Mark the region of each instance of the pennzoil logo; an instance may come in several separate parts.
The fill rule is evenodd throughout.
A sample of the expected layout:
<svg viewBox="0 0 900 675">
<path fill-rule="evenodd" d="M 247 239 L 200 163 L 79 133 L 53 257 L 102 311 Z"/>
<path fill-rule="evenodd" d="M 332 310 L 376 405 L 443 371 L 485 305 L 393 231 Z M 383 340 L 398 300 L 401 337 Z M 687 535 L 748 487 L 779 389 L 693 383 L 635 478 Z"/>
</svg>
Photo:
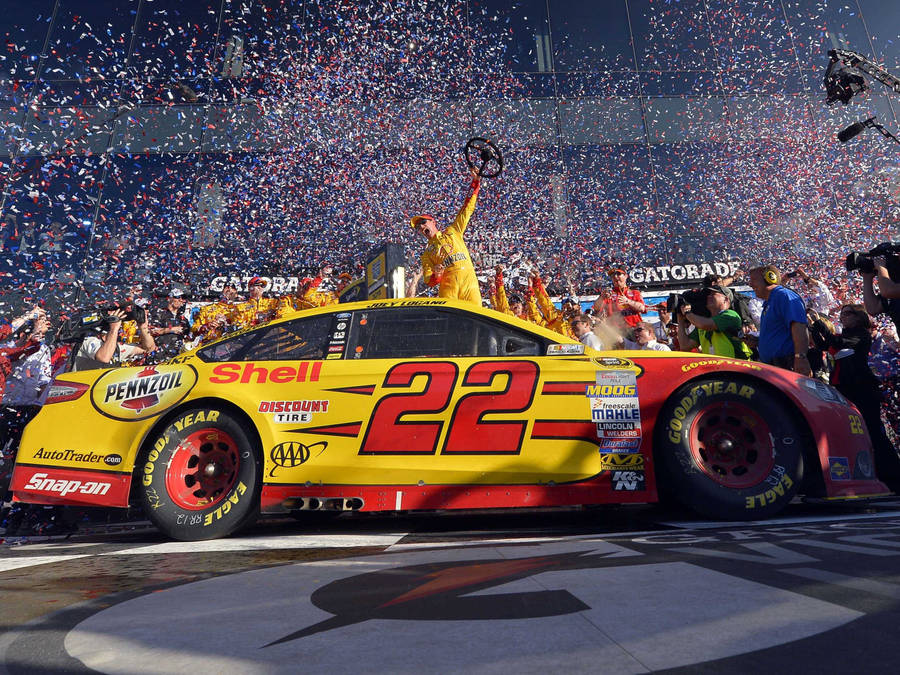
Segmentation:
<svg viewBox="0 0 900 675">
<path fill-rule="evenodd" d="M 133 368 L 110 370 L 103 374 L 94 385 L 91 392 L 91 400 L 94 406 L 101 414 L 114 419 L 128 421 L 142 420 L 159 414 L 175 405 L 185 398 L 197 381 L 197 371 L 190 365 L 163 364 L 155 366 L 149 366 L 142 369 Z"/>
</svg>

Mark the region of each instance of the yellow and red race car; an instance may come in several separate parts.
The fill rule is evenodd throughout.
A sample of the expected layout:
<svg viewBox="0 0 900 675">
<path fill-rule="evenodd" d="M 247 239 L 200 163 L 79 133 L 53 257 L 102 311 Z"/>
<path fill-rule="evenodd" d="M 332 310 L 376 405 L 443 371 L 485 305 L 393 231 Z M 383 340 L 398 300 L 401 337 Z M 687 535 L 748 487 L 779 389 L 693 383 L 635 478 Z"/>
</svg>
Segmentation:
<svg viewBox="0 0 900 675">
<path fill-rule="evenodd" d="M 151 521 L 173 539 L 196 540 L 228 535 L 262 513 L 328 509 L 375 511 L 513 507 L 655 502 L 661 490 L 708 517 L 742 520 L 774 515 L 799 494 L 844 500 L 889 492 L 875 477 L 871 442 L 857 410 L 828 384 L 757 363 L 705 355 L 661 352 L 596 352 L 554 332 L 500 313 L 441 298 L 357 302 L 311 310 L 224 338 L 162 365 L 66 373 L 54 382 L 46 405 L 25 430 L 10 487 L 16 500 L 35 503 L 125 507 L 139 501 Z"/>
</svg>

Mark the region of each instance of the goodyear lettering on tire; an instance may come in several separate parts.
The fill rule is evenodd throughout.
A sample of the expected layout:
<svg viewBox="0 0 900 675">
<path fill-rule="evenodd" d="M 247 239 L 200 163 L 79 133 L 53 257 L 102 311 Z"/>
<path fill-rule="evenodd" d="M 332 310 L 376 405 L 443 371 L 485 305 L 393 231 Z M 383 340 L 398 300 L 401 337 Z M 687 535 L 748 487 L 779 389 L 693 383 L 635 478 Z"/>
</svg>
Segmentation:
<svg viewBox="0 0 900 675">
<path fill-rule="evenodd" d="M 696 385 L 679 401 L 667 423 L 666 429 L 669 440 L 674 443 L 679 443 L 685 430 L 684 419 L 701 398 L 719 394 L 734 394 L 751 401 L 756 393 L 756 389 L 748 385 L 732 381 L 715 381 Z"/>
</svg>

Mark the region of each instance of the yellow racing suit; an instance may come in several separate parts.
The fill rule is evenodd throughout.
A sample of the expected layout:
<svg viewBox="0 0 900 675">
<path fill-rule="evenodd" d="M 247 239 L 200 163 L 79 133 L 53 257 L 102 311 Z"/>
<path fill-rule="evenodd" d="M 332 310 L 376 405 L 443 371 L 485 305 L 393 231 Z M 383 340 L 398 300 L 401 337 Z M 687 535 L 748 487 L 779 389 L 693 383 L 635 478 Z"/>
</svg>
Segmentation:
<svg viewBox="0 0 900 675">
<path fill-rule="evenodd" d="M 466 200 L 450 226 L 429 239 L 425 249 L 421 256 L 423 278 L 426 284 L 432 287 L 439 284 L 439 297 L 468 301 L 481 306 L 482 302 L 479 286 L 470 254 L 462 237 L 474 211 L 481 182 L 477 178 L 472 181 L 470 195 Z M 444 266 L 441 274 L 435 274 L 435 268 L 440 265 Z"/>
<path fill-rule="evenodd" d="M 538 306 L 544 318 L 544 325 L 549 328 L 568 337 L 575 337 L 574 333 L 569 322 L 561 311 L 556 309 L 549 297 L 539 275 L 532 276 L 532 284 Z"/>
</svg>

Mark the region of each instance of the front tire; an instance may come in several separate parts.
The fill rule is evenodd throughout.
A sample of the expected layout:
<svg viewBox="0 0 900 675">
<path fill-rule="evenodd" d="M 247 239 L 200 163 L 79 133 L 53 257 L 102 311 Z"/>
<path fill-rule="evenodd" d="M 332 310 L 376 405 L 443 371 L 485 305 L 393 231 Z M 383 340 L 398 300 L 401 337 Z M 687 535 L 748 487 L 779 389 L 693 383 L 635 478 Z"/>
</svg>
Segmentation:
<svg viewBox="0 0 900 675">
<path fill-rule="evenodd" d="M 262 473 L 261 461 L 245 428 L 226 412 L 213 408 L 204 407 L 184 410 L 149 440 L 141 459 L 139 481 L 142 507 L 153 524 L 169 537 L 180 540 L 193 541 L 224 537 L 251 523 L 258 515 Z"/>
<path fill-rule="evenodd" d="M 666 404 L 660 414 L 657 438 L 657 458 L 664 490 L 684 505 L 705 516 L 726 520 L 751 520 L 773 516 L 788 505 L 798 490 L 803 476 L 803 448 L 806 441 L 802 426 L 796 420 L 797 413 L 759 382 L 721 377 L 696 380 L 681 387 Z"/>
</svg>

